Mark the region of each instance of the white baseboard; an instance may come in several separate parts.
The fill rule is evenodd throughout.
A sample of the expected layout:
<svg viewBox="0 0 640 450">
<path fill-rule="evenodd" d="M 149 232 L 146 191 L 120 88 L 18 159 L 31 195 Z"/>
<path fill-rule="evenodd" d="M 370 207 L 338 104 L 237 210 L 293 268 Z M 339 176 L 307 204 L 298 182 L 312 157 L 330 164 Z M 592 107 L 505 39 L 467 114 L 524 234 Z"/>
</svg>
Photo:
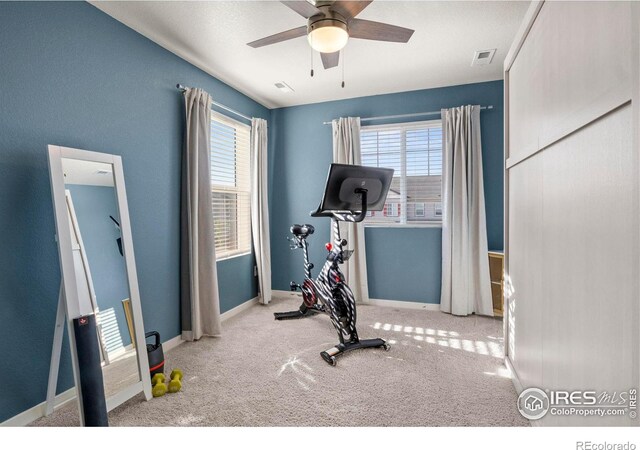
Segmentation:
<svg viewBox="0 0 640 450">
<path fill-rule="evenodd" d="M 257 304 L 260 298 L 256 297 L 249 300 L 221 314 L 221 321 L 223 322 Z"/>
<path fill-rule="evenodd" d="M 19 427 L 26 426 L 45 415 L 46 407 L 46 401 L 43 402 L 1 423 L 0 422 L 0 427 Z M 71 401 L 74 401 L 76 397 L 76 388 L 73 387 L 68 390 L 56 396 L 55 401 L 54 411 L 57 410 Z"/>
<path fill-rule="evenodd" d="M 181 337 L 181 335 L 178 335 L 173 338 L 166 341 L 162 343 L 163 351 L 163 352 L 167 352 L 177 347 L 183 343 L 184 342 Z"/>
<path fill-rule="evenodd" d="M 237 306 L 226 312 L 221 314 L 220 318 L 222 323 L 223 322 L 238 314 L 255 305 L 258 304 L 259 298 L 255 297 Z M 186 341 L 182 339 L 182 335 L 179 335 L 163 343 L 163 349 L 165 352 L 170 350 L 176 347 Z"/>
<path fill-rule="evenodd" d="M 413 301 L 405 301 L 381 299 L 376 299 L 370 298 L 367 304 L 371 305 L 387 307 L 393 307 L 407 309 L 416 309 L 434 311 L 440 311 L 440 303 L 435 304 Z M 282 299 L 298 298 L 302 299 L 300 292 L 280 290 L 274 290 L 272 293 L 273 298 Z"/>
<path fill-rule="evenodd" d="M 370 298 L 368 304 L 377 306 L 390 307 L 400 308 L 405 309 L 414 309 L 432 311 L 440 311 L 440 304 L 427 303 L 411 301 L 404 301 L 381 299 L 376 299 Z"/>
</svg>

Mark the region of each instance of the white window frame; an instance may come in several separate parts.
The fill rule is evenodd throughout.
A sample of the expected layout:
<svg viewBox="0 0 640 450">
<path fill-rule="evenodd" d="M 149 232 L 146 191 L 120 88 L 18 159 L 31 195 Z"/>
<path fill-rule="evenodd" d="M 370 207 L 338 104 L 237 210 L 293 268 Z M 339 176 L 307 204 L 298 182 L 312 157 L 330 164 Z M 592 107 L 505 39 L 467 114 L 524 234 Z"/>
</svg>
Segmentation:
<svg viewBox="0 0 640 450">
<path fill-rule="evenodd" d="M 387 217 L 400 217 L 400 215 L 398 212 L 398 208 L 399 202 L 389 202 L 391 203 L 387 203 Z M 390 215 L 390 211 L 392 211 L 395 213 L 391 214 Z"/>
<path fill-rule="evenodd" d="M 401 211 L 401 215 L 392 217 L 402 217 L 401 222 L 397 223 L 393 222 L 389 223 L 382 222 L 372 223 L 365 220 L 363 223 L 365 227 L 376 228 L 442 228 L 442 220 L 438 220 L 421 222 L 407 222 L 406 218 L 407 212 L 407 197 L 406 174 L 407 170 L 405 133 L 402 133 L 402 148 L 404 149 L 401 153 L 401 168 L 405 176 L 400 179 Z M 434 120 L 397 123 L 387 125 L 389 129 L 400 128 L 426 127 L 437 128 L 442 128 L 442 122 L 439 118 Z M 361 133 L 370 129 L 380 129 L 386 125 L 370 125 L 361 127 Z M 444 170 L 444 156 L 443 159 L 443 165 L 442 170 Z M 444 142 L 443 144 L 443 152 L 444 150 Z"/>
<path fill-rule="evenodd" d="M 249 223 L 248 232 L 248 243 L 244 246 L 235 250 L 223 252 L 220 255 L 216 249 L 216 262 L 252 254 L 252 243 L 251 228 Z M 211 122 L 216 121 L 228 126 L 238 128 L 244 128 L 249 134 L 249 146 L 250 144 L 251 130 L 250 126 L 216 111 L 212 110 L 211 115 Z M 216 189 L 216 185 L 212 182 L 211 186 L 212 194 L 215 192 L 224 192 L 228 193 L 239 192 L 247 192 L 250 200 L 250 170 L 248 166 L 247 168 L 249 179 L 249 184 L 248 191 L 241 189 L 230 189 L 228 185 L 221 188 Z M 240 236 L 239 227 L 239 215 L 236 224 L 236 235 Z M 247 163 L 250 164 L 250 154 L 247 154 Z M 249 206 L 249 211 L 248 220 L 250 220 L 250 203 Z M 250 148 L 248 150 L 250 153 Z"/>
<path fill-rule="evenodd" d="M 425 203 L 423 202 L 418 202 L 414 204 L 415 217 L 425 217 Z M 418 205 L 421 205 L 421 214 L 418 214 Z"/>
</svg>

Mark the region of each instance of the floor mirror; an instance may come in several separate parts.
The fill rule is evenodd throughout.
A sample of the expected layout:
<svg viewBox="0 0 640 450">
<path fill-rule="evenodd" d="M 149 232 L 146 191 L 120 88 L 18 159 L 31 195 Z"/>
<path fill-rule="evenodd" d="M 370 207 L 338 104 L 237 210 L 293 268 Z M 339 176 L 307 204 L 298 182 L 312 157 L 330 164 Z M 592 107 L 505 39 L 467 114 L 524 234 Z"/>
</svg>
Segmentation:
<svg viewBox="0 0 640 450">
<path fill-rule="evenodd" d="M 107 412 L 143 391 L 147 400 L 152 398 L 141 306 L 121 156 L 50 145 L 48 149 L 50 176 L 61 270 L 61 283 L 45 414 L 53 413 L 64 326 L 68 330 L 74 377 L 81 421 L 83 426 L 83 404 L 79 387 L 80 371 L 72 320 L 82 316 L 95 316 L 97 349 L 100 358 Z"/>
</svg>

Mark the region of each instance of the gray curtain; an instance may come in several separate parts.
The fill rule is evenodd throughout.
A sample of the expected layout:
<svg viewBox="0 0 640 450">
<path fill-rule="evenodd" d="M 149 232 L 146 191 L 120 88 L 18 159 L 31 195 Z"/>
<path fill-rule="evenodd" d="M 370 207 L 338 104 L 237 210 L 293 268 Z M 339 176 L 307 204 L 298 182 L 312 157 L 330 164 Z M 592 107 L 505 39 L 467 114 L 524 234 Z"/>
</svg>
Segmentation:
<svg viewBox="0 0 640 450">
<path fill-rule="evenodd" d="M 271 279 L 270 237 L 269 228 L 268 197 L 267 150 L 267 123 L 265 119 L 252 118 L 251 143 L 251 215 L 252 235 L 259 282 L 259 297 L 261 303 L 268 304 L 272 299 Z"/>
<path fill-rule="evenodd" d="M 443 148 L 443 206 L 444 212 L 442 234 L 442 276 L 441 311 L 463 316 L 474 313 L 493 316 L 488 257 L 482 160 L 480 121 L 480 106 L 461 106 L 442 110 Z"/>
<path fill-rule="evenodd" d="M 186 124 L 182 163 L 181 207 L 181 316 L 182 338 L 189 341 L 196 340 L 204 336 L 220 335 L 220 313 L 213 224 L 210 159 L 211 109 L 212 97 L 202 89 L 190 88 L 184 93 Z"/>
<path fill-rule="evenodd" d="M 367 276 L 365 240 L 363 223 L 339 222 L 342 237 L 348 241 L 348 248 L 355 250 L 350 259 L 343 264 L 343 272 L 356 300 L 366 304 L 369 300 Z M 360 141 L 360 117 L 349 117 L 347 118 L 340 118 L 332 121 L 333 137 L 333 163 L 361 165 Z"/>
</svg>

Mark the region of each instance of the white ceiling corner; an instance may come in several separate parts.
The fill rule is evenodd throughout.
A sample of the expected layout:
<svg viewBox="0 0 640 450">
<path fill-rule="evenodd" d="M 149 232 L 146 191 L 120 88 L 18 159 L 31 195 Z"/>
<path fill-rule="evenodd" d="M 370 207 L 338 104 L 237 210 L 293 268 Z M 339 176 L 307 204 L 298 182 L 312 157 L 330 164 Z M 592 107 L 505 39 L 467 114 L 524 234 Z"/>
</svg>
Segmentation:
<svg viewBox="0 0 640 450">
<path fill-rule="evenodd" d="M 80 160 L 66 158 L 62 158 L 62 163 L 65 185 L 86 185 L 95 186 L 114 187 L 113 168 L 111 164 L 92 161 Z"/>
<path fill-rule="evenodd" d="M 90 1 L 94 6 L 170 51 L 269 108 L 280 107 L 365 96 L 503 79 L 502 64 L 521 21 L 529 5 L 528 1 L 395 1 L 376 0 L 357 17 L 415 29 L 415 33 L 407 44 L 350 39 L 345 49 L 345 88 L 341 88 L 342 66 L 326 70 L 322 66 L 319 55 L 314 53 L 314 78 L 310 77 L 311 50 L 304 37 L 256 49 L 246 46 L 248 42 L 305 24 L 306 20 L 277 1 Z M 474 51 L 497 48 L 491 65 L 471 67 Z M 290 93 L 281 92 L 273 83 L 285 81 L 295 91 Z"/>
</svg>

